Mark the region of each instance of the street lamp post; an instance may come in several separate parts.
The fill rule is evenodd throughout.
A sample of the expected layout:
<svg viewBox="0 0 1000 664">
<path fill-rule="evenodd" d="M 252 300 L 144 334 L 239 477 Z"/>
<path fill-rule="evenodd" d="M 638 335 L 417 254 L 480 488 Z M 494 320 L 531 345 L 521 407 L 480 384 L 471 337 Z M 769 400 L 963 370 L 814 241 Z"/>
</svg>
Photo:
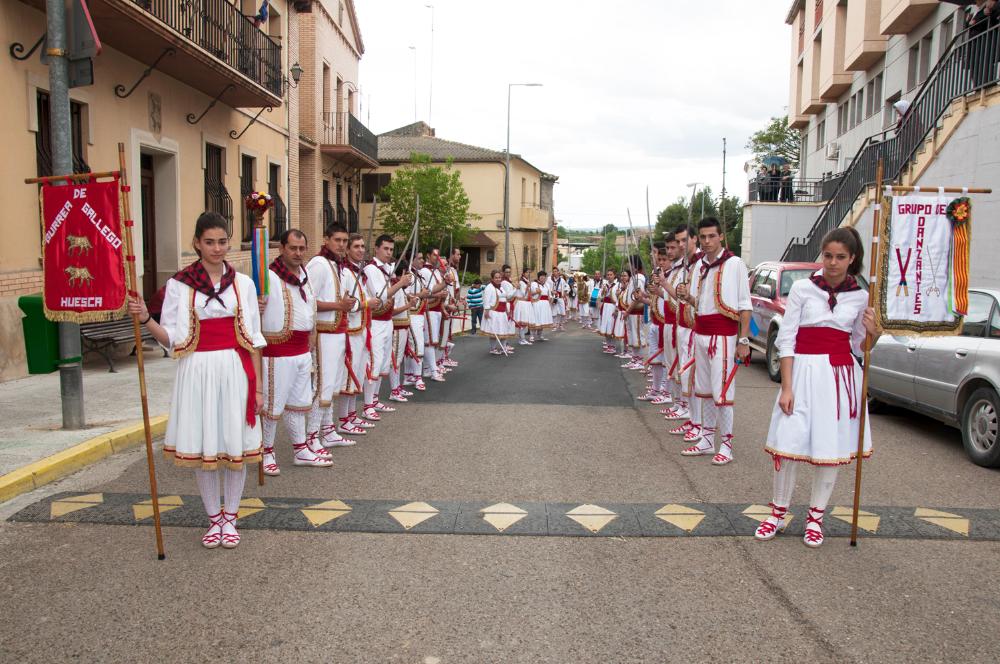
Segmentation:
<svg viewBox="0 0 1000 664">
<path fill-rule="evenodd" d="M 508 89 L 507 112 L 507 121 L 504 184 L 503 219 L 505 238 L 504 264 L 509 264 L 510 257 L 510 235 L 509 212 L 510 168 L 510 125 L 511 103 L 511 91 L 514 86 L 527 87 L 541 87 L 542 83 L 508 83 Z"/>
<path fill-rule="evenodd" d="M 418 118 L 417 101 L 418 94 L 417 87 L 417 48 L 414 44 L 408 47 L 413 52 L 414 74 L 413 84 L 414 92 L 414 122 L 416 122 Z"/>
<path fill-rule="evenodd" d="M 432 126 L 432 105 L 433 93 L 434 39 L 434 13 L 435 9 L 433 4 L 425 4 L 425 8 L 431 9 L 431 24 L 430 47 L 429 85 L 428 114 L 427 124 Z"/>
</svg>

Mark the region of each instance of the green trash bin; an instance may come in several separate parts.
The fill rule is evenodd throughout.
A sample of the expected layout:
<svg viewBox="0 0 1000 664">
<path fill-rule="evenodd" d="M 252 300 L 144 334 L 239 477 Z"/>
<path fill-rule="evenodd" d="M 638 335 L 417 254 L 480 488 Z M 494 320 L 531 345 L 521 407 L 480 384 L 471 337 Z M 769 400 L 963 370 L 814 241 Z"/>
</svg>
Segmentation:
<svg viewBox="0 0 1000 664">
<path fill-rule="evenodd" d="M 18 300 L 18 306 L 24 312 L 25 316 L 22 320 L 22 326 L 26 351 L 29 374 L 41 374 L 50 373 L 58 369 L 59 355 L 59 349 L 58 328 L 56 323 L 45 318 L 44 311 L 42 293 L 21 296 Z"/>
</svg>

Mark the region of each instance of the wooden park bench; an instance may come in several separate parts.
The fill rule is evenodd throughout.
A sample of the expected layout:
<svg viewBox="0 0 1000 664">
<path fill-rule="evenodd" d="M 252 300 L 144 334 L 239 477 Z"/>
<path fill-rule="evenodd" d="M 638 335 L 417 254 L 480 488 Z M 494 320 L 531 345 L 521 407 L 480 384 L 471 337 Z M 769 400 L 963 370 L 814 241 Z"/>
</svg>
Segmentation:
<svg viewBox="0 0 1000 664">
<path fill-rule="evenodd" d="M 80 325 L 83 353 L 94 352 L 98 353 L 108 362 L 109 372 L 117 372 L 114 365 L 114 351 L 121 344 L 132 344 L 132 350 L 131 355 L 135 355 L 134 338 L 132 319 L 128 317 L 120 320 L 105 322 L 88 323 Z M 154 341 L 153 336 L 143 327 L 141 337 L 143 341 Z"/>
</svg>

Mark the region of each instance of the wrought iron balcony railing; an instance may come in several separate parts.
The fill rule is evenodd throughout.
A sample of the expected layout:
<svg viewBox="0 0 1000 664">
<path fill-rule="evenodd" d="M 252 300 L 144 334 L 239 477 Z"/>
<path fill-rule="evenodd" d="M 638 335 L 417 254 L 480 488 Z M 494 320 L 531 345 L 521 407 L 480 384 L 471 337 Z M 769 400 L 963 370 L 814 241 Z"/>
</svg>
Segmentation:
<svg viewBox="0 0 1000 664">
<path fill-rule="evenodd" d="M 282 95 L 281 68 L 281 48 L 273 39 L 258 28 L 251 19 L 240 12 L 238 8 L 225 0 L 128 0 L 231 67 L 278 97 Z"/>
<path fill-rule="evenodd" d="M 376 163 L 378 159 L 378 147 L 377 138 L 362 122 L 349 112 L 342 112 L 338 113 L 325 113 L 323 119 L 322 145 L 349 146 L 366 156 Z"/>
</svg>

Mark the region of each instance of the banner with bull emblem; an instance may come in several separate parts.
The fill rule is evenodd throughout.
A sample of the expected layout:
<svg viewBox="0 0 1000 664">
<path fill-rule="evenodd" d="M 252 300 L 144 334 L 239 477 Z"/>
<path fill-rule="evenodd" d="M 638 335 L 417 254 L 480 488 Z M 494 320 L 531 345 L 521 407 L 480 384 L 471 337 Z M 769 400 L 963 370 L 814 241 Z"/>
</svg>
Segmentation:
<svg viewBox="0 0 1000 664">
<path fill-rule="evenodd" d="M 41 194 L 42 206 L 44 283 L 43 289 L 44 313 L 49 320 L 81 323 L 115 320 L 123 317 L 126 309 L 126 282 L 120 214 L 119 183 L 116 178 L 109 182 L 94 182 L 61 186 L 43 185 Z"/>
<path fill-rule="evenodd" d="M 922 194 L 887 196 L 883 199 L 882 208 L 887 214 L 880 239 L 879 276 L 877 318 L 883 329 L 889 333 L 907 336 L 924 335 L 952 335 L 960 333 L 963 319 L 968 307 L 968 285 L 971 203 L 967 197 L 954 198 L 941 192 L 933 195 Z"/>
</svg>

